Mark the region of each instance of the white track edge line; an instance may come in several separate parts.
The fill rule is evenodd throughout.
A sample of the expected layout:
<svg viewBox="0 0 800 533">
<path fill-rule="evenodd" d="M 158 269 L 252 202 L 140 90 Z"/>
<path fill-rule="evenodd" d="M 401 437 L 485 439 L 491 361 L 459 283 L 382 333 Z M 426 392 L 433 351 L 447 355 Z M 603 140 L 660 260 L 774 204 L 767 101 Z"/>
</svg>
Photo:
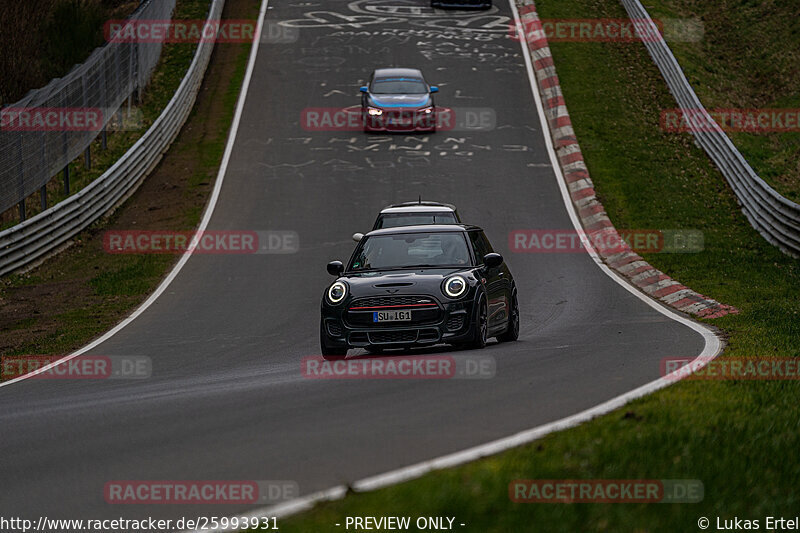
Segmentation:
<svg viewBox="0 0 800 533">
<path fill-rule="evenodd" d="M 213 190 L 196 233 L 204 231 L 208 224 L 216 206 L 232 152 L 253 72 L 260 42 L 263 23 L 266 13 L 269 0 L 263 0 L 259 15 L 253 46 L 251 50 L 247 68 L 240 93 L 234 117 L 226 143 L 226 147 Z M 93 349 L 113 336 L 128 325 L 146 310 L 162 295 L 179 273 L 194 252 L 191 248 L 182 254 L 178 262 L 150 296 L 132 313 L 113 328 L 98 338 L 76 351 L 35 371 L 5 382 L 0 383 L 1 388 L 35 376 L 70 360 Z"/>
<path fill-rule="evenodd" d="M 568 429 L 619 408 L 632 401 L 675 383 L 691 373 L 681 369 L 593 407 L 570 416 L 487 443 L 356 481 L 350 487 L 355 491 L 370 491 L 418 478 L 432 471 L 456 466 L 505 451 L 518 446 L 530 443 L 554 432 Z M 688 365 L 682 368 L 691 368 L 693 372 L 701 369 L 720 354 L 723 346 L 717 335 L 708 327 L 683 316 L 654 300 L 631 285 L 602 262 L 595 249 L 589 243 L 587 251 L 600 269 L 629 292 L 663 315 L 692 329 L 703 337 L 705 344 L 700 354 Z M 568 192 L 554 147 L 534 72 L 526 40 L 520 38 L 527 71 L 542 127 L 542 131 L 550 158 L 566 208 L 574 227 L 580 231 L 582 227 Z M 272 516 L 283 518 L 312 509 L 316 503 L 342 499 L 346 496 L 348 487 L 341 485 L 278 504 L 257 509 L 237 516 L 250 518 Z M 509 0 L 519 36 L 523 34 L 520 19 L 514 0 Z M 231 530 L 205 530 L 201 533 L 225 533 Z"/>
</svg>

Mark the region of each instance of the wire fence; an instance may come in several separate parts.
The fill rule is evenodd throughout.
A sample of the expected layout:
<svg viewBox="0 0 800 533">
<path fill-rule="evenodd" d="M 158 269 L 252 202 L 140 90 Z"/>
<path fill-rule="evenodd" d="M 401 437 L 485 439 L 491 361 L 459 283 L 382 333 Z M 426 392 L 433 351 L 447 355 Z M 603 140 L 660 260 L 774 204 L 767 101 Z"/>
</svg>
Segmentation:
<svg viewBox="0 0 800 533">
<path fill-rule="evenodd" d="M 156 167 L 183 126 L 192 109 L 206 72 L 215 44 L 215 39 L 200 41 L 190 66 L 174 95 L 161 114 L 136 143 L 101 176 L 79 191 L 59 203 L 21 223 L 0 232 L 0 276 L 33 266 L 63 248 L 76 235 L 102 217 L 110 213 L 133 193 L 151 171 Z M 212 0 L 205 26 L 212 28 L 220 18 L 226 0 Z"/>
<path fill-rule="evenodd" d="M 0 113 L 0 212 L 7 210 L 42 188 L 73 160 L 80 156 L 103 131 L 128 98 L 147 85 L 160 57 L 163 46 L 161 42 L 110 42 L 94 51 L 84 63 L 76 66 L 65 77 L 52 80 L 48 85 L 30 92 L 18 102 L 2 107 Z M 129 20 L 170 20 L 177 0 L 146 0 L 131 16 Z"/>
</svg>

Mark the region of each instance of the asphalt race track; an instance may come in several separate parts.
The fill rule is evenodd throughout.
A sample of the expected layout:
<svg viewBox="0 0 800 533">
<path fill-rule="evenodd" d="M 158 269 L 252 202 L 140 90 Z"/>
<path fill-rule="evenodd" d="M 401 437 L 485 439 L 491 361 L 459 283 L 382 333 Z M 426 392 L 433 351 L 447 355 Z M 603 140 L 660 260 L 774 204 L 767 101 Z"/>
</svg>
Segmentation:
<svg viewBox="0 0 800 533">
<path fill-rule="evenodd" d="M 110 505 L 104 501 L 104 485 L 110 480 L 292 480 L 307 494 L 470 447 L 573 414 L 658 378 L 663 357 L 697 356 L 705 345 L 701 335 L 659 313 L 612 280 L 585 253 L 511 254 L 507 240 L 511 230 L 533 228 L 564 230 L 572 228 L 546 149 L 519 42 L 509 38 L 510 7 L 503 1 L 491 11 L 468 16 L 424 8 L 387 11 L 386 6 L 427 5 L 419 0 L 290 2 L 274 0 L 266 16 L 271 28 L 278 22 L 297 30 L 298 41 L 262 42 L 228 170 L 209 230 L 295 231 L 300 238 L 297 254 L 195 254 L 161 297 L 138 318 L 91 353 L 116 356 L 137 355 L 152 358 L 152 377 L 144 380 L 27 380 L 0 388 L 0 500 L 3 513 L 32 518 L 176 517 L 203 514 L 200 505 Z M 522 318 L 520 342 L 502 345 L 492 342 L 481 354 L 496 359 L 494 379 L 414 380 L 313 380 L 302 377 L 300 359 L 318 354 L 319 300 L 332 278 L 324 271 L 327 261 L 348 258 L 354 246 L 350 234 L 369 229 L 380 207 L 420 197 L 455 203 L 466 221 L 482 226 L 510 266 L 518 286 Z M 366 135 L 358 131 L 306 131 L 300 121 L 304 109 L 358 106 L 359 87 L 375 66 L 416 66 L 439 88 L 438 106 L 490 109 L 494 128 L 441 131 L 431 135 Z M 215 514 L 232 515 L 255 507 L 215 506 Z M 444 347 L 420 353 L 450 353 Z"/>
</svg>

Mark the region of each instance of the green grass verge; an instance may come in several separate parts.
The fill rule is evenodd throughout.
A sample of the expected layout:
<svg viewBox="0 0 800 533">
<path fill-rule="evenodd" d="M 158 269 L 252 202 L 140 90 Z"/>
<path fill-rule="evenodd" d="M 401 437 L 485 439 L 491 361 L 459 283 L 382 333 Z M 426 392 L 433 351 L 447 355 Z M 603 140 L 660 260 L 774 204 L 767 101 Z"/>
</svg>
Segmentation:
<svg viewBox="0 0 800 533">
<path fill-rule="evenodd" d="M 124 120 L 124 129 L 117 131 L 110 131 L 107 136 L 107 147 L 103 150 L 101 136 L 97 137 L 90 146 L 91 160 L 91 168 L 86 168 L 83 154 L 70 163 L 70 195 L 74 194 L 102 175 L 134 145 L 160 115 L 175 93 L 186 73 L 194 57 L 197 45 L 193 43 L 166 43 L 163 48 L 161 56 L 149 84 L 143 92 L 141 102 L 131 110 L 130 118 Z M 173 18 L 193 20 L 206 18 L 209 4 L 207 0 L 178 0 Z M 47 184 L 47 199 L 49 207 L 67 198 L 65 193 L 62 173 Z M 5 213 L 0 224 L 0 232 L 19 223 L 18 208 L 14 207 Z M 26 199 L 26 216 L 30 218 L 42 211 L 38 192 Z M 127 118 L 127 106 L 123 104 L 122 112 Z"/>
<path fill-rule="evenodd" d="M 457 468 L 436 472 L 408 483 L 319 505 L 313 511 L 281 521 L 282 531 L 338 531 L 345 516 L 455 516 L 465 531 L 696 531 L 700 516 L 759 518 L 763 527 L 765 515 L 793 517 L 800 505 L 800 462 L 795 451 L 800 447 L 800 384 L 796 381 L 693 381 L 680 383 L 574 429 L 554 434 L 529 445 Z M 725 357 L 800 356 L 800 270 L 798 263 L 765 242 L 746 222 L 728 185 L 688 134 L 664 133 L 659 126 L 660 110 L 676 107 L 661 77 L 641 43 L 553 43 L 553 54 L 574 126 L 599 196 L 618 228 L 699 228 L 705 232 L 705 251 L 695 254 L 651 254 L 646 257 L 653 265 L 700 292 L 741 309 L 741 314 L 710 321 L 730 337 Z M 700 479 L 705 485 L 705 500 L 693 504 L 516 504 L 509 501 L 508 482 L 517 479 Z M 621 18 L 627 16 L 618 3 L 602 0 L 542 0 L 537 4 L 542 18 Z M 732 7 L 755 2 L 724 2 Z"/>
<path fill-rule="evenodd" d="M 701 40 L 668 43 L 706 108 L 739 108 L 743 109 L 774 108 L 800 109 L 800 20 L 797 0 L 771 0 L 767 2 L 736 0 L 648 0 L 647 7 L 654 18 L 693 18 L 702 21 L 704 32 Z M 730 133 L 731 139 L 759 175 L 789 199 L 800 203 L 800 131 L 782 133 Z"/>
</svg>

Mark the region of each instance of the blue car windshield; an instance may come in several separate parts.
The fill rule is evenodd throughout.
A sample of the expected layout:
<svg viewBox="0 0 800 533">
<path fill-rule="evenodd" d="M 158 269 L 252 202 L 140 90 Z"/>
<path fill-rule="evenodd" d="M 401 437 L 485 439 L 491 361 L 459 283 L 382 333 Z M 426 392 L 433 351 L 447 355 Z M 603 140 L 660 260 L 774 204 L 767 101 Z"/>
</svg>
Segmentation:
<svg viewBox="0 0 800 533">
<path fill-rule="evenodd" d="M 428 87 L 422 80 L 411 78 L 379 78 L 372 81 L 371 92 L 374 94 L 428 94 Z"/>
<path fill-rule="evenodd" d="M 457 267 L 470 265 L 470 254 L 464 234 L 460 232 L 442 232 L 440 233 L 415 233 L 369 236 L 362 240 L 352 260 L 348 271 L 421 267 Z"/>
</svg>

